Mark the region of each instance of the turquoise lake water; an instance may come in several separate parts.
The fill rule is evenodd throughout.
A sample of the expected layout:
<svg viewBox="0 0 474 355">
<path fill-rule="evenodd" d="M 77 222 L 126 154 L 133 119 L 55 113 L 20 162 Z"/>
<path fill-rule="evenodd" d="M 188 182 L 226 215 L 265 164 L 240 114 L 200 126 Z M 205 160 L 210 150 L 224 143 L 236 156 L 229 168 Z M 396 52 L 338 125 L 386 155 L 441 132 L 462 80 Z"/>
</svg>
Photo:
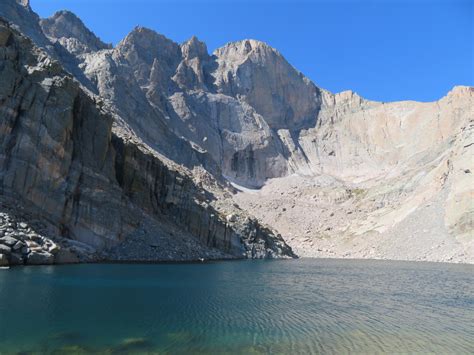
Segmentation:
<svg viewBox="0 0 474 355">
<path fill-rule="evenodd" d="M 234 261 L 192 264 L 161 264 L 157 265 L 113 264 L 29 267 L 0 270 L 0 354 L 20 352 L 46 354 L 84 353 L 235 354 L 378 353 L 474 353 L 474 266 L 464 265 L 375 261 L 319 260 L 302 259 L 279 261 Z"/>
</svg>

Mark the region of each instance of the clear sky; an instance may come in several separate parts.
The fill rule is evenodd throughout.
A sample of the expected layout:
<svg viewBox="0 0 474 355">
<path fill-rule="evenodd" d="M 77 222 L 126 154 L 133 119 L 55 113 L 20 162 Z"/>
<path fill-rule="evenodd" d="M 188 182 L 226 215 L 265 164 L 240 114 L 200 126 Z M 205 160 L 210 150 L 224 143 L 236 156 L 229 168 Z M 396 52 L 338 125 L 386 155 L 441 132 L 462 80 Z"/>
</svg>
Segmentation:
<svg viewBox="0 0 474 355">
<path fill-rule="evenodd" d="M 148 27 L 178 42 L 182 42 L 193 35 L 206 42 L 210 52 L 228 42 L 248 38 L 253 38 L 266 42 L 280 51 L 290 63 L 320 86 L 334 92 L 350 89 L 369 99 L 384 101 L 409 99 L 423 101 L 433 101 L 443 96 L 455 85 L 474 85 L 474 1 L 468 0 L 253 0 L 31 0 L 32 7 L 42 17 L 48 17 L 58 10 L 67 9 L 75 13 L 104 41 L 115 44 L 119 41 L 136 25 Z"/>
</svg>

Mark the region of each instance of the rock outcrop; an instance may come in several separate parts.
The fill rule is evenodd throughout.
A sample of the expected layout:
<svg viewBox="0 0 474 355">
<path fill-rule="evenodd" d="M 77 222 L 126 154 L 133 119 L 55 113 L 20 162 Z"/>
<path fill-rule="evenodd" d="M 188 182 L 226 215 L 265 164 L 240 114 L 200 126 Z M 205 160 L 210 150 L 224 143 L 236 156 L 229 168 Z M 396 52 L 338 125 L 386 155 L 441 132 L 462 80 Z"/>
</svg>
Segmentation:
<svg viewBox="0 0 474 355">
<path fill-rule="evenodd" d="M 74 55 L 79 55 L 104 49 L 109 49 L 113 46 L 104 43 L 89 30 L 77 16 L 68 11 L 59 11 L 50 18 L 41 20 L 40 23 L 42 29 L 45 35 L 52 41 L 57 41 L 69 52 Z"/>
</svg>

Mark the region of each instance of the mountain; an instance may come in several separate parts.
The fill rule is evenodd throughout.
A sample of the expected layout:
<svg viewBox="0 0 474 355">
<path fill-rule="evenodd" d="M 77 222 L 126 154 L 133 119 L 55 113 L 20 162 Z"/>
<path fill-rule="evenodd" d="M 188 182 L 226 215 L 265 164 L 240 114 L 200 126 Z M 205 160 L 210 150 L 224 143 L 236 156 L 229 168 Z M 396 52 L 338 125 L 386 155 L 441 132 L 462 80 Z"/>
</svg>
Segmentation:
<svg viewBox="0 0 474 355">
<path fill-rule="evenodd" d="M 457 86 L 445 97 L 434 103 L 403 102 L 383 103 L 366 100 L 351 91 L 335 94 L 318 87 L 288 63 L 278 51 L 264 43 L 250 39 L 227 44 L 210 55 L 205 44 L 194 36 L 180 45 L 148 28 L 136 27 L 115 47 L 104 43 L 73 14 L 63 10 L 46 19 L 39 19 L 26 2 L 7 0 L 0 4 L 0 15 L 12 24 L 3 23 L 4 39 L 0 107 L 3 112 L 0 176 L 3 196 L 16 195 L 22 207 L 48 222 L 51 241 L 69 251 L 71 241 L 79 242 L 90 258 L 139 260 L 294 256 L 291 246 L 299 256 L 345 257 L 474 262 L 473 149 L 474 88 Z"/>
<path fill-rule="evenodd" d="M 4 219 L 0 251 L 2 263 L 43 263 L 100 260 L 184 260 L 204 258 L 279 257 L 294 257 L 293 253 L 281 237 L 240 209 L 231 198 L 232 187 L 213 178 L 201 165 L 188 169 L 173 162 L 152 149 L 121 126 L 112 127 L 121 118 L 112 110 L 108 110 L 102 99 L 89 91 L 64 70 L 60 62 L 61 56 L 51 56 L 3 20 L 0 26 L 1 73 L 0 96 L 2 119 L 0 133 L 0 184 Z M 24 18 L 31 10 L 18 4 L 19 17 Z M 167 138 L 176 140 L 175 148 L 179 150 L 181 139 L 165 131 Z M 182 144 L 182 155 L 192 149 L 190 145 Z M 32 220 L 41 222 L 33 226 Z"/>
</svg>

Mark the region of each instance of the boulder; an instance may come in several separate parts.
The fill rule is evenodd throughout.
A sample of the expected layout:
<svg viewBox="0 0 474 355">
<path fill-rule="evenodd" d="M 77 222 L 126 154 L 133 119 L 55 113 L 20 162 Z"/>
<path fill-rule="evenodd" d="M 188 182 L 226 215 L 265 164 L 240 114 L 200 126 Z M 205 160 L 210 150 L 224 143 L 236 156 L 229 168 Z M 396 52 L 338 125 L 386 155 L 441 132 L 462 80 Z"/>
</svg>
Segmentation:
<svg viewBox="0 0 474 355">
<path fill-rule="evenodd" d="M 6 245 L 10 247 L 14 246 L 17 242 L 17 240 L 16 239 L 9 236 L 5 236 L 5 237 L 0 238 L 0 244 L 2 244 Z"/>
<path fill-rule="evenodd" d="M 35 243 L 37 242 L 27 240 L 26 243 L 26 244 L 30 249 L 34 248 L 38 248 L 40 247 L 39 244 Z"/>
<path fill-rule="evenodd" d="M 27 246 L 26 245 L 23 241 L 17 241 L 12 247 L 12 248 L 14 251 L 18 251 L 22 249 L 22 248 Z"/>
<path fill-rule="evenodd" d="M 9 246 L 2 244 L 0 244 L 0 254 L 10 255 L 11 251 L 11 248 Z"/>
<path fill-rule="evenodd" d="M 57 244 L 53 243 L 52 244 L 48 246 L 48 252 L 53 253 L 51 254 L 56 254 L 60 249 L 60 248 Z"/>
<path fill-rule="evenodd" d="M 230 214 L 226 216 L 226 220 L 229 222 L 235 222 L 237 220 L 237 216 L 234 214 Z"/>
<path fill-rule="evenodd" d="M 51 253 L 44 251 L 32 251 L 28 256 L 26 262 L 29 265 L 49 265 L 54 263 L 54 257 Z"/>
<path fill-rule="evenodd" d="M 39 243 L 43 241 L 43 237 L 40 236 L 34 233 L 30 233 L 28 236 L 31 240 L 36 242 Z"/>
</svg>

